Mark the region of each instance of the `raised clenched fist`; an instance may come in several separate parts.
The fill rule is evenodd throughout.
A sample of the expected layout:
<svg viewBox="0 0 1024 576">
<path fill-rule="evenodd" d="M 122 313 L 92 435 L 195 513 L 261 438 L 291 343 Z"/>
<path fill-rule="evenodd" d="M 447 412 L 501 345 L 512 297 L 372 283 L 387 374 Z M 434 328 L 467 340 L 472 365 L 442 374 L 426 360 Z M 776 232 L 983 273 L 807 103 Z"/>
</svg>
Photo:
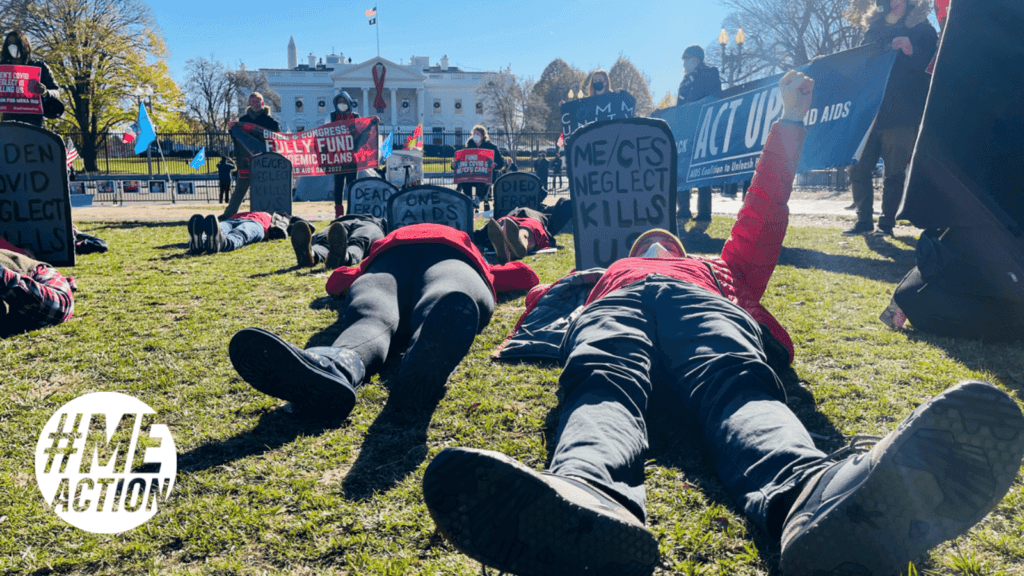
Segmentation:
<svg viewBox="0 0 1024 576">
<path fill-rule="evenodd" d="M 806 75 L 795 70 L 790 70 L 780 81 L 780 86 L 784 109 L 782 118 L 787 120 L 802 121 L 810 108 L 815 81 Z"/>
</svg>

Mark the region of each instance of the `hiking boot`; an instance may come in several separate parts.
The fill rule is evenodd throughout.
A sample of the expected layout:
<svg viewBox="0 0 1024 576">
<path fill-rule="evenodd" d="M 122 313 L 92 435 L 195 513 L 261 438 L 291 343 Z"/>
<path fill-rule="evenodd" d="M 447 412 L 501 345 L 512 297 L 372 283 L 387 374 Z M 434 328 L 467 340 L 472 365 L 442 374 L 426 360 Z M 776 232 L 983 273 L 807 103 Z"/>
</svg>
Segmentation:
<svg viewBox="0 0 1024 576">
<path fill-rule="evenodd" d="M 879 224 L 874 234 L 883 236 L 887 236 L 894 237 L 894 226 L 888 225 Z"/>
<path fill-rule="evenodd" d="M 205 250 L 207 254 L 215 254 L 220 252 L 224 247 L 226 240 L 220 228 L 218 219 L 214 215 L 209 215 L 204 220 L 203 232 L 206 234 L 205 243 Z"/>
<path fill-rule="evenodd" d="M 858 222 L 856 225 L 842 233 L 843 236 L 852 236 L 868 234 L 874 231 L 874 226 L 873 222 Z"/>
<path fill-rule="evenodd" d="M 419 412 L 423 408 L 433 406 L 442 395 L 448 378 L 468 352 L 471 347 L 479 328 L 479 310 L 472 297 L 460 292 L 452 292 L 439 299 L 426 314 L 415 340 L 403 358 L 395 382 L 391 388 L 389 401 L 405 412 Z"/>
<path fill-rule="evenodd" d="M 652 533 L 624 507 L 601 491 L 580 479 L 537 472 L 498 452 L 461 448 L 446 448 L 437 455 L 426 469 L 423 480 L 424 499 L 429 512 L 442 535 L 464 554 L 498 570 L 523 576 L 560 576 L 568 574 L 601 574 L 621 576 L 651 575 L 659 560 L 658 544 Z"/>
<path fill-rule="evenodd" d="M 348 234 L 344 225 L 339 222 L 334 222 L 329 227 L 327 231 L 327 240 L 329 249 L 325 264 L 326 269 L 332 270 L 346 265 L 348 260 L 347 253 Z"/>
<path fill-rule="evenodd" d="M 686 256 L 685 249 L 678 238 L 670 232 L 662 229 L 652 229 L 640 235 L 632 246 L 628 257 L 642 257 L 655 243 L 659 244 L 669 252 L 671 257 L 682 258 Z"/>
<path fill-rule="evenodd" d="M 504 220 L 504 235 L 509 247 L 511 260 L 522 260 L 528 254 L 529 232 L 525 229 L 520 227 L 517 222 L 510 218 Z"/>
<path fill-rule="evenodd" d="M 188 249 L 188 253 L 192 255 L 201 254 L 204 250 L 204 239 L 203 235 L 204 217 L 199 214 L 195 214 L 187 221 L 187 228 L 189 236 Z"/>
<path fill-rule="evenodd" d="M 229 343 L 229 357 L 239 376 L 254 388 L 265 394 L 292 402 L 298 408 L 313 415 L 343 419 L 348 416 L 355 404 L 356 396 L 355 386 L 361 383 L 365 375 L 365 368 L 360 358 L 353 351 L 331 347 L 316 347 L 303 350 L 262 329 L 246 328 L 236 333 Z"/>
<path fill-rule="evenodd" d="M 892 432 L 866 453 L 850 456 L 817 473 L 805 486 L 786 519 L 781 540 L 781 565 L 784 572 L 794 576 L 828 574 L 887 575 L 897 573 L 930 549 L 967 531 L 996 506 L 1011 487 L 1024 455 L 1024 416 L 1014 400 L 996 387 L 972 380 L 953 387 L 916 409 Z M 862 448 L 863 438 L 857 438 L 846 450 Z"/>
<path fill-rule="evenodd" d="M 289 236 L 296 258 L 298 267 L 310 267 L 314 266 L 315 262 L 311 241 L 314 230 L 313 226 L 306 221 L 298 220 L 289 227 Z"/>
<path fill-rule="evenodd" d="M 485 226 L 488 237 L 495 251 L 497 259 L 499 264 L 505 264 L 511 260 L 510 251 L 505 239 L 503 222 L 498 222 L 492 219 L 490 219 Z"/>
</svg>

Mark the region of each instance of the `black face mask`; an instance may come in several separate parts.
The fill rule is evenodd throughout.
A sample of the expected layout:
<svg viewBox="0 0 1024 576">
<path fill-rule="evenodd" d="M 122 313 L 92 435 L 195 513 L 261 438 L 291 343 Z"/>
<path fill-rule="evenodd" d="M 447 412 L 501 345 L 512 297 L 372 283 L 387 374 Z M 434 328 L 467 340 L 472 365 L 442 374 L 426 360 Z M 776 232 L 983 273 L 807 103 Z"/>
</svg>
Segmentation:
<svg viewBox="0 0 1024 576">
<path fill-rule="evenodd" d="M 596 82 L 592 84 L 592 85 L 595 92 L 600 92 L 604 90 L 605 86 L 606 85 L 602 82 Z"/>
</svg>

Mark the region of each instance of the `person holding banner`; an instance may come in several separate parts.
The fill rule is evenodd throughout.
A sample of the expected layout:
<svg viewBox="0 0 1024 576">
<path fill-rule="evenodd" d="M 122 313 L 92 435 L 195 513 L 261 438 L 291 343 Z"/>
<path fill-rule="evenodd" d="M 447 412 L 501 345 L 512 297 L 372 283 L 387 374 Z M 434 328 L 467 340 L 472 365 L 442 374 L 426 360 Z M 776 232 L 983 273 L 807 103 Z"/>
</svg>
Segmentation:
<svg viewBox="0 0 1024 576">
<path fill-rule="evenodd" d="M 357 387 L 381 370 L 388 358 L 405 352 L 389 400 L 406 412 L 415 413 L 432 408 L 441 397 L 448 378 L 471 347 L 476 335 L 487 326 L 494 311 L 498 291 L 527 290 L 540 282 L 535 272 L 522 262 L 501 266 L 489 265 L 464 231 L 440 224 L 417 224 L 401 227 L 373 244 L 371 251 L 357 268 L 339 267 L 327 281 L 327 292 L 335 296 L 347 292 L 342 321 L 342 331 L 332 346 L 301 349 L 267 331 L 251 327 L 236 333 L 229 344 L 229 355 L 234 368 L 245 381 L 263 393 L 293 402 L 303 412 L 319 417 L 343 420 L 354 407 Z"/>
<path fill-rule="evenodd" d="M 705 63 L 705 51 L 698 45 L 693 45 L 685 49 L 682 57 L 685 76 L 679 87 L 676 106 L 680 106 L 698 101 L 710 96 L 717 96 L 722 92 L 720 76 L 718 69 Z M 698 214 L 695 221 L 705 228 L 711 222 L 712 192 L 712 187 L 700 187 L 698 191 Z M 691 217 L 689 191 L 681 196 L 679 210 L 681 219 L 687 220 Z"/>
<path fill-rule="evenodd" d="M 482 125 L 474 126 L 471 138 L 466 142 L 465 149 L 484 149 L 493 151 L 494 165 L 492 176 L 492 182 L 498 178 L 501 172 L 505 167 L 505 160 L 498 148 L 489 138 L 487 129 Z M 486 199 L 490 189 L 490 185 L 484 184 L 471 184 L 461 184 L 461 191 L 472 199 L 475 205 Z"/>
<path fill-rule="evenodd" d="M 27 35 L 23 32 L 15 30 L 8 33 L 4 41 L 0 55 L 0 66 L 25 66 L 36 67 L 40 69 L 40 75 L 39 82 L 34 85 L 34 92 L 43 99 L 44 114 L 33 114 L 3 113 L 2 121 L 18 121 L 42 128 L 44 118 L 58 118 L 63 112 L 64 107 L 56 98 L 56 94 L 59 88 L 54 79 L 51 70 L 44 60 L 33 57 L 31 44 Z M 60 109 L 60 113 L 56 113 L 56 109 Z"/>
<path fill-rule="evenodd" d="M 922 406 L 885 438 L 857 436 L 848 447 L 829 455 L 822 452 L 789 407 L 777 371 L 791 364 L 795 349 L 788 333 L 760 302 L 778 260 L 788 223 L 788 203 L 806 132 L 801 120 L 810 108 L 814 80 L 794 70 L 782 78 L 783 117 L 773 125 L 744 205 L 720 258 L 690 258 L 675 235 L 652 229 L 637 240 L 629 256 L 612 264 L 592 288 L 583 309 L 569 314 L 561 344 L 563 405 L 550 467 L 543 474 L 495 451 L 446 447 L 427 467 L 423 480 L 424 501 L 441 534 L 468 556 L 500 570 L 525 576 L 593 573 L 651 575 L 659 563 L 658 541 L 645 526 L 644 463 L 648 440 L 645 420 L 655 387 L 671 392 L 682 402 L 678 432 L 685 435 L 692 421 L 726 490 L 753 523 L 780 545 L 780 565 L 785 574 L 894 574 L 934 546 L 968 530 L 997 505 L 1013 483 L 1024 456 L 1024 416 L 1014 400 L 996 387 L 975 381 L 955 386 Z M 535 303 L 544 297 L 541 289 L 526 298 Z"/>
<path fill-rule="evenodd" d="M 224 212 L 218 219 L 226 220 L 237 213 L 250 187 L 250 179 L 249 175 L 250 159 L 248 152 L 256 153 L 257 151 L 247 151 L 237 140 L 234 144 L 236 148 L 236 164 L 238 168 L 238 176 L 235 189 Z M 249 105 L 245 114 L 238 118 L 238 124 L 254 124 L 273 132 L 281 132 L 281 127 L 278 121 L 272 117 L 270 108 L 265 104 L 265 100 L 261 93 L 253 91 L 248 100 Z"/>
<path fill-rule="evenodd" d="M 358 118 L 359 114 L 355 112 L 357 105 L 347 92 L 343 91 L 335 96 L 333 101 L 334 109 L 331 113 L 329 121 L 333 122 Z M 335 218 L 339 218 L 345 215 L 345 208 L 344 204 L 346 191 L 348 184 L 355 179 L 355 173 L 347 173 L 343 174 L 335 174 L 334 181 Z"/>
<path fill-rule="evenodd" d="M 590 97 L 613 93 L 613 91 L 608 73 L 603 69 L 598 69 L 591 73 L 590 77 L 587 83 L 587 92 Z"/>
<path fill-rule="evenodd" d="M 324 263 L 326 268 L 333 270 L 342 266 L 358 266 L 369 251 L 372 243 L 385 237 L 386 221 L 368 214 L 352 214 L 333 220 L 325 230 L 314 234 L 315 229 L 311 223 L 299 217 L 293 217 L 289 225 L 289 234 L 299 267 L 309 267 Z"/>
<path fill-rule="evenodd" d="M 70 319 L 74 312 L 74 301 L 73 292 L 78 289 L 73 277 L 63 277 L 58 270 L 43 262 L 35 260 L 32 255 L 0 239 L 0 337 L 12 335 L 61 323 Z"/>
<path fill-rule="evenodd" d="M 851 168 L 850 179 L 858 219 L 856 225 L 842 234 L 849 236 L 874 232 L 873 211 L 874 194 L 872 172 L 881 156 L 885 166 L 881 213 L 878 222 L 878 233 L 892 236 L 897 211 L 902 199 L 906 176 L 927 98 L 930 80 L 927 70 L 937 50 L 938 34 L 927 18 L 932 6 L 928 0 L 854 0 L 847 15 L 849 19 L 866 30 L 863 45 L 875 44 L 882 50 L 896 50 L 900 53 L 890 75 L 889 83 L 872 131 L 868 137 L 858 164 Z"/>
</svg>

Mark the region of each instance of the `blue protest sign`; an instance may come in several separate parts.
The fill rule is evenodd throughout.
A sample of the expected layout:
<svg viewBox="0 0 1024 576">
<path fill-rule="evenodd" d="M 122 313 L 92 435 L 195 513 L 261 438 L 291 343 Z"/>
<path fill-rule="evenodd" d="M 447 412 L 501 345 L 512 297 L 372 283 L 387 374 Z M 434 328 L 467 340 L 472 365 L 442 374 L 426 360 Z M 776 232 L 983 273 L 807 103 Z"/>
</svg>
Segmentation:
<svg viewBox="0 0 1024 576">
<path fill-rule="evenodd" d="M 636 99 L 626 91 L 621 91 L 562 103 L 560 109 L 563 127 L 562 132 L 566 139 L 577 130 L 589 124 L 602 120 L 613 120 L 625 118 L 631 118 L 635 116 Z"/>
</svg>

